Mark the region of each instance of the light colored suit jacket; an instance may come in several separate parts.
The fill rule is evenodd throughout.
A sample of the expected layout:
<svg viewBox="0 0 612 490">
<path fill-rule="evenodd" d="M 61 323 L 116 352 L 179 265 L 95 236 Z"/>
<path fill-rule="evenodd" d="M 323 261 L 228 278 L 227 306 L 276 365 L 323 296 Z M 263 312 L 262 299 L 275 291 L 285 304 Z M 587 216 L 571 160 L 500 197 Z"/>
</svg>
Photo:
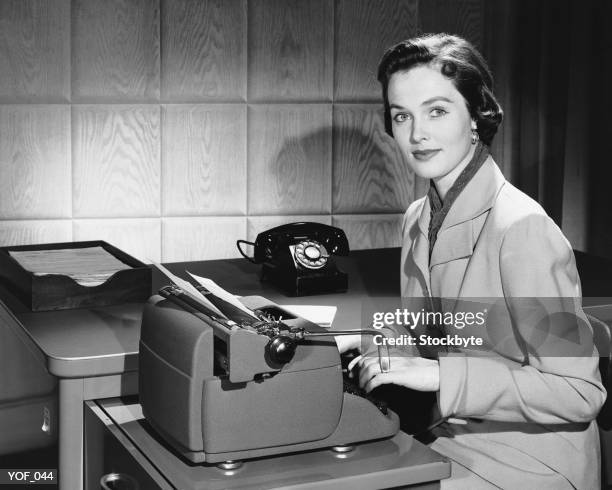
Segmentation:
<svg viewBox="0 0 612 490">
<path fill-rule="evenodd" d="M 569 357 L 543 356 L 525 342 L 533 332 L 525 331 L 533 327 L 520 309 L 512 307 L 512 298 L 578 298 L 578 316 L 582 317 L 580 283 L 571 246 L 540 205 L 506 181 L 490 156 L 458 197 L 444 220 L 429 260 L 428 228 L 430 217 L 430 205 L 427 197 L 414 201 L 405 214 L 401 270 L 402 296 L 412 298 L 428 296 L 451 298 L 505 298 L 501 302 L 510 321 L 503 343 L 488 346 L 496 355 L 449 354 L 440 356 L 440 389 L 438 395 L 438 408 L 442 416 L 465 419 L 466 425 L 446 423 L 440 426 L 433 447 L 501 488 L 599 488 L 600 458 L 598 431 L 594 420 L 606 396 L 598 371 L 597 353 Z M 562 336 L 578 334 L 582 345 L 588 346 L 593 334 L 584 317 L 581 332 L 562 332 Z"/>
</svg>

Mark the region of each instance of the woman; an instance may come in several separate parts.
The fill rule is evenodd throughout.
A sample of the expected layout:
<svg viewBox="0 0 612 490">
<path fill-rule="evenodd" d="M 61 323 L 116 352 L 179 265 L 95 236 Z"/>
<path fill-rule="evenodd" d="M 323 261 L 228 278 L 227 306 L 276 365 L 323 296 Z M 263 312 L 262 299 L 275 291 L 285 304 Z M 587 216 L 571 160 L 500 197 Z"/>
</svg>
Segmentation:
<svg viewBox="0 0 612 490">
<path fill-rule="evenodd" d="M 451 479 L 443 481 L 442 488 L 599 488 L 600 466 L 599 441 L 595 418 L 605 398 L 593 350 L 570 358 L 540 351 L 541 345 L 530 345 L 533 323 L 515 298 L 581 298 L 580 286 L 572 250 L 563 234 L 537 203 L 506 181 L 487 150 L 502 118 L 502 112 L 492 92 L 492 77 L 481 55 L 465 39 L 440 33 L 401 42 L 386 52 L 380 64 L 378 78 L 382 85 L 386 126 L 411 168 L 419 176 L 430 180 L 429 195 L 412 203 L 404 216 L 401 274 L 402 298 L 428 298 L 434 309 L 445 309 L 436 298 L 502 298 L 495 306 L 502 321 L 487 325 L 487 345 L 496 355 L 475 355 L 458 352 L 433 358 L 414 356 L 392 357 L 390 369 L 383 372 L 375 356 L 360 356 L 355 364 L 361 385 L 368 391 L 387 383 L 425 392 L 436 392 L 440 423 L 432 432 L 432 448 L 454 460 Z M 575 321 L 560 328 L 561 337 L 580 335 L 582 345 L 593 336 L 578 301 Z M 359 346 L 359 338 L 337 338 L 341 352 Z M 503 328 L 503 341 L 496 344 L 490 339 L 494 328 L 499 339 L 499 328 Z"/>
</svg>

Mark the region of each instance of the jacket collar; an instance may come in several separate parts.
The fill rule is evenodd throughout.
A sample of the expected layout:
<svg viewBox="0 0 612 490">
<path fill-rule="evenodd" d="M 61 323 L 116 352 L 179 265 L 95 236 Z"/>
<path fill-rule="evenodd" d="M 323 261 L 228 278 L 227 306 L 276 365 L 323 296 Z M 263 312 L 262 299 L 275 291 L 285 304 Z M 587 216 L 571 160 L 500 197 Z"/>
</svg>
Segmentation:
<svg viewBox="0 0 612 490">
<path fill-rule="evenodd" d="M 505 182 L 505 178 L 490 155 L 459 195 L 449 211 L 441 226 L 439 234 L 445 229 L 470 220 L 489 210 L 493 205 L 499 191 Z M 431 206 L 428 197 L 424 201 L 418 221 L 419 230 L 427 237 L 430 219 Z"/>
<path fill-rule="evenodd" d="M 449 211 L 438 233 L 438 238 L 429 260 L 428 253 L 429 248 L 428 233 L 431 206 L 428 198 L 424 200 L 418 220 L 418 225 L 420 232 L 412 244 L 413 257 L 418 267 L 424 275 L 431 291 L 429 283 L 429 270 L 435 265 L 471 255 L 480 230 L 475 230 L 473 226 L 473 220 L 487 211 L 492 207 L 500 190 L 506 181 L 503 175 L 490 155 L 458 197 Z"/>
</svg>

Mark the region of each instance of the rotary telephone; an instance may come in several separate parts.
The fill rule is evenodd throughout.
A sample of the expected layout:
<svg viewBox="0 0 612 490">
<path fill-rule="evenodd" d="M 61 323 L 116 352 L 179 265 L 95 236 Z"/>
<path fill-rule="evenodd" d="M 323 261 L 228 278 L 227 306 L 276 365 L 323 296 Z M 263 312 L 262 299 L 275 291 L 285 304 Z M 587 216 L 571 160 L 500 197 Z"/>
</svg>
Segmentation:
<svg viewBox="0 0 612 490">
<path fill-rule="evenodd" d="M 349 246 L 345 233 L 339 228 L 312 222 L 299 222 L 279 226 L 258 234 L 254 243 L 242 240 L 237 240 L 237 246 L 241 254 L 251 262 L 262 264 L 262 280 L 270 280 L 290 294 L 295 296 L 336 291 L 346 291 L 348 284 L 347 274 L 339 269 L 333 259 L 333 255 L 349 255 Z M 241 248 L 242 243 L 253 245 L 254 249 L 253 258 L 247 256 Z"/>
</svg>

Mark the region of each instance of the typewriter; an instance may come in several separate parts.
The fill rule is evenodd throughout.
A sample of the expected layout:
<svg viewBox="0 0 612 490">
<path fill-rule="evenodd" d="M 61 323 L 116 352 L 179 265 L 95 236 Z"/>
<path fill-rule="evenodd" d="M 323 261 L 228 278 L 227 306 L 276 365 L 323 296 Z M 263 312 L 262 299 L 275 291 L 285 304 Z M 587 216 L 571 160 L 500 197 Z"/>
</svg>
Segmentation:
<svg viewBox="0 0 612 490">
<path fill-rule="evenodd" d="M 348 451 L 360 442 L 392 437 L 399 431 L 399 417 L 383 404 L 372 399 L 343 375 L 341 359 L 332 332 L 304 319 L 294 316 L 268 300 L 257 296 L 241 298 L 241 303 L 254 314 L 248 315 L 234 309 L 222 317 L 205 306 L 195 296 L 175 286 L 166 286 L 145 305 L 141 330 L 139 361 L 139 395 L 144 416 L 151 428 L 177 452 L 191 463 L 217 464 L 221 468 L 230 469 L 246 459 L 327 448 L 340 452 Z"/>
</svg>

